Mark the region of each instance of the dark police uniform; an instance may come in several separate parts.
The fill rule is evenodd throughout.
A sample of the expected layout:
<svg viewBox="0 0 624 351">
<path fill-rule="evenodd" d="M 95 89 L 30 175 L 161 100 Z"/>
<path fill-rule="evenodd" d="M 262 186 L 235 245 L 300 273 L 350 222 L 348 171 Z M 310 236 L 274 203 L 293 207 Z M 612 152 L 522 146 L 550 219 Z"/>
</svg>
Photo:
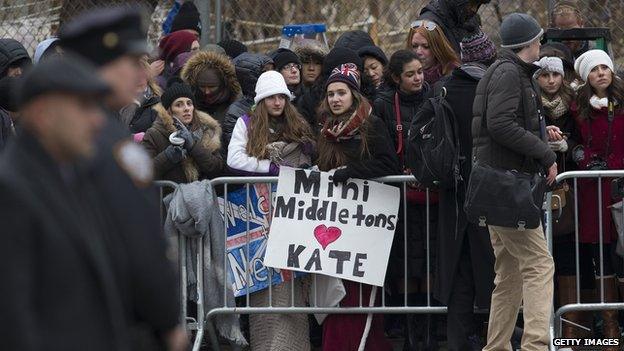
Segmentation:
<svg viewBox="0 0 624 351">
<path fill-rule="evenodd" d="M 152 181 L 152 160 L 141 146 L 133 142 L 127 128 L 120 123 L 115 111 L 109 111 L 106 124 L 98 140 L 99 151 L 90 168 L 90 175 L 96 184 L 102 203 L 107 209 L 107 245 L 116 265 L 115 270 L 124 299 L 125 309 L 131 324 L 145 326 L 160 335 L 171 330 L 181 322 L 177 282 L 172 262 L 165 257 L 166 244 L 160 224 L 157 190 L 150 185 Z M 138 11 L 126 8 L 98 9 L 83 15 L 63 27 L 60 34 L 61 46 L 68 51 L 77 53 L 101 67 L 123 55 L 139 55 L 146 52 L 146 31 L 141 27 L 142 19 Z"/>
<path fill-rule="evenodd" d="M 90 177 L 74 164 L 61 165 L 52 158 L 33 134 L 24 128 L 11 140 L 0 161 L 0 278 L 0 329 L 2 333 L 0 349 L 25 351 L 36 350 L 131 350 L 127 319 L 113 261 L 106 247 L 106 233 L 102 230 L 107 210 L 94 199 L 98 194 Z M 62 59 L 51 59 L 34 68 L 24 79 L 23 86 L 18 89 L 21 102 L 29 101 L 35 97 L 55 92 L 63 92 L 78 96 L 102 96 L 108 92 L 108 86 L 92 73 L 93 67 L 68 56 Z"/>
</svg>

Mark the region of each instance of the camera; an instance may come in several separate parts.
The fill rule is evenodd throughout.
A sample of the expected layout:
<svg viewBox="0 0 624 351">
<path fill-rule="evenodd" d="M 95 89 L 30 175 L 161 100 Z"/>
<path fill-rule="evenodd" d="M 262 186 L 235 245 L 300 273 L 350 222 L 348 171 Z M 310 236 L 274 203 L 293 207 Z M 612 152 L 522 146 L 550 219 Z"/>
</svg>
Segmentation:
<svg viewBox="0 0 624 351">
<path fill-rule="evenodd" d="M 591 159 L 587 165 L 587 169 L 590 170 L 596 171 L 597 170 L 608 170 L 608 166 L 606 161 L 604 159 L 597 157 L 595 157 Z"/>
</svg>

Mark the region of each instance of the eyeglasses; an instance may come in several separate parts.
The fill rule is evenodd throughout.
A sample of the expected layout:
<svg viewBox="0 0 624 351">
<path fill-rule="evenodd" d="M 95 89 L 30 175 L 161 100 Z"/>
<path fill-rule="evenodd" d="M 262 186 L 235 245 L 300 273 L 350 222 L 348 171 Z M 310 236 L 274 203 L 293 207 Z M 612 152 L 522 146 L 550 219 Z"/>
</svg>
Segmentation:
<svg viewBox="0 0 624 351">
<path fill-rule="evenodd" d="M 292 70 L 294 69 L 301 70 L 301 66 L 300 64 L 292 63 L 290 64 L 288 64 L 282 67 L 282 70 Z"/>
<path fill-rule="evenodd" d="M 414 29 L 421 27 L 425 27 L 428 31 L 433 31 L 437 28 L 437 24 L 433 22 L 429 21 L 421 20 L 417 20 L 411 23 L 411 28 Z"/>
</svg>

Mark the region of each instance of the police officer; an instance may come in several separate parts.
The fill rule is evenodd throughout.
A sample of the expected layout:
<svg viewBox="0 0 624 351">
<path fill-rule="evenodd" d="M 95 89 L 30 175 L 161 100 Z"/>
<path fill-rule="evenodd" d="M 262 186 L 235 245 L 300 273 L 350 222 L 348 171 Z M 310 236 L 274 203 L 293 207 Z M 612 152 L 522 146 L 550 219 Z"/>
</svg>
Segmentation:
<svg viewBox="0 0 624 351">
<path fill-rule="evenodd" d="M 21 110 L 21 130 L 11 141 L 0 161 L 0 274 L 0 331 L 0 350 L 130 350 L 127 319 L 124 313 L 121 292 L 114 274 L 114 265 L 105 245 L 106 238 L 101 220 L 106 210 L 93 200 L 96 193 L 89 175 L 79 166 L 82 159 L 93 157 L 96 149 L 96 136 L 103 126 L 105 116 L 97 101 L 110 91 L 108 86 L 91 72 L 93 68 L 77 59 L 68 57 L 64 60 L 52 59 L 34 68 L 24 79 L 19 91 Z"/>
<path fill-rule="evenodd" d="M 185 331 L 180 325 L 180 310 L 176 280 L 172 264 L 165 257 L 165 242 L 160 223 L 156 190 L 150 187 L 152 179 L 152 166 L 150 158 L 140 145 L 133 142 L 126 127 L 120 124 L 117 114 L 120 108 L 132 102 L 141 72 L 139 63 L 140 57 L 147 52 L 146 32 L 142 26 L 142 17 L 139 11 L 125 7 L 94 10 L 79 16 L 60 29 L 60 44 L 66 51 L 76 53 L 95 64 L 100 77 L 112 87 L 111 93 L 103 100 L 108 116 L 98 139 L 99 151 L 92 164 L 91 173 L 100 194 L 100 199 L 107 208 L 107 222 L 110 229 L 107 238 L 107 246 L 115 262 L 115 273 L 124 298 L 125 311 L 133 326 L 146 326 L 163 340 L 170 349 L 182 349 L 187 341 Z M 154 346 L 143 346 L 150 349 Z"/>
</svg>

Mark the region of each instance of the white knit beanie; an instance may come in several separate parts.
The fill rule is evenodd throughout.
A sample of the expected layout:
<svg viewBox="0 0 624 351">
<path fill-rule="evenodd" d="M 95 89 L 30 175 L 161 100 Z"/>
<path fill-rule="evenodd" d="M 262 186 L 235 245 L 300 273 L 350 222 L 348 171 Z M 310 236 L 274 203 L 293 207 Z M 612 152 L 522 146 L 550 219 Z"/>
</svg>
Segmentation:
<svg viewBox="0 0 624 351">
<path fill-rule="evenodd" d="M 546 57 L 542 57 L 539 61 L 533 63 L 541 68 L 536 72 L 536 77 L 543 73 L 548 72 L 554 72 L 562 75 L 566 74 L 564 72 L 563 62 L 560 58 L 556 57 L 550 57 Z"/>
<path fill-rule="evenodd" d="M 254 101 L 256 104 L 265 98 L 273 95 L 280 94 L 284 94 L 291 100 L 294 98 L 288 88 L 282 74 L 276 71 L 268 71 L 261 74 L 257 81 L 255 89 L 256 97 L 255 95 Z"/>
<path fill-rule="evenodd" d="M 574 65 L 575 70 L 579 75 L 583 81 L 587 82 L 588 76 L 592 69 L 600 65 L 605 65 L 610 68 L 613 73 L 614 71 L 614 66 L 613 62 L 607 53 L 602 50 L 594 49 L 586 52 L 577 58 Z"/>
</svg>

